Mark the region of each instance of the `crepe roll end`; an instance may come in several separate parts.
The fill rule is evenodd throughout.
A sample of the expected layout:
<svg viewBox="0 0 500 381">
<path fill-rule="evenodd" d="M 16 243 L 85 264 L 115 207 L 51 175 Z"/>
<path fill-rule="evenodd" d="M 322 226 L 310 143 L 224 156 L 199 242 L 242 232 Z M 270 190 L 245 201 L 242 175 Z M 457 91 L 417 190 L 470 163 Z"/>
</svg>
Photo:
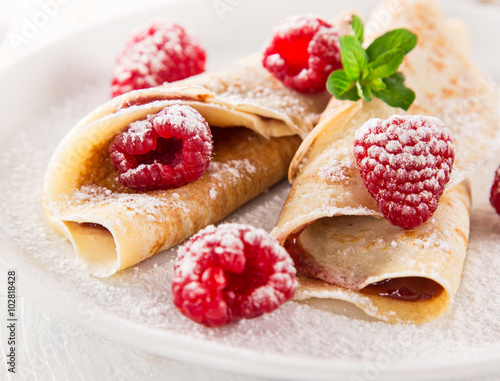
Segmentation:
<svg viewBox="0 0 500 381">
<path fill-rule="evenodd" d="M 107 277 L 112 275 L 118 271 L 120 267 L 120 263 L 117 245 L 114 237 L 110 230 L 101 224 L 87 222 L 63 221 L 70 235 L 70 239 L 77 253 L 78 257 L 77 262 L 88 272 L 97 277 Z"/>
</svg>

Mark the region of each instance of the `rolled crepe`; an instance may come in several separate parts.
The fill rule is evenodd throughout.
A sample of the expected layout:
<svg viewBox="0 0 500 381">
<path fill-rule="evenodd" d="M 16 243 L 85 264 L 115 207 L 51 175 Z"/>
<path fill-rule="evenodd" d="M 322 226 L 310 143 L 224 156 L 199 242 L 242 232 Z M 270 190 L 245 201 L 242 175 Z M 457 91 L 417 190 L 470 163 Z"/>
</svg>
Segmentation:
<svg viewBox="0 0 500 381">
<path fill-rule="evenodd" d="M 357 129 L 371 118 L 386 119 L 395 114 L 406 114 L 404 110 L 393 108 L 376 99 L 369 103 L 331 100 L 318 125 L 299 147 L 290 167 L 289 178 L 293 185 L 272 234 L 282 242 L 293 257 L 300 275 L 300 285 L 295 299 L 319 298 L 343 300 L 354 304 L 373 317 L 390 322 L 426 323 L 450 311 L 459 283 L 468 244 L 471 197 L 466 178 L 490 149 L 498 134 L 497 95 L 472 65 L 458 40 L 466 34 L 456 23 L 446 20 L 433 0 L 401 0 L 395 10 L 393 1 L 383 5 L 373 14 L 391 15 L 390 20 L 377 34 L 396 28 L 407 28 L 417 34 L 419 39 L 416 48 L 407 55 L 401 69 L 405 76 L 407 85 L 416 92 L 416 100 L 407 113 L 437 116 L 450 128 L 456 149 L 456 157 L 451 180 L 432 218 L 410 232 L 393 226 L 384 219 L 362 181 L 353 156 L 354 136 Z M 379 17 L 375 16 L 367 24 L 367 31 Z"/>
<path fill-rule="evenodd" d="M 71 241 L 77 253 L 77 263 L 96 276 L 109 276 L 120 270 L 133 265 L 181 242 L 202 228 L 218 221 L 286 176 L 289 164 L 302 139 L 313 127 L 328 102 L 327 94 L 303 95 L 286 88 L 263 69 L 257 56 L 253 56 L 214 73 L 203 74 L 177 83 L 145 90 L 134 91 L 111 100 L 90 114 L 70 130 L 54 152 L 46 172 L 43 204 L 46 217 L 52 227 Z M 173 104 L 186 104 L 198 110 L 210 125 L 213 134 L 214 150 L 211 164 L 201 178 L 180 188 L 163 191 L 137 192 L 120 185 L 108 154 L 108 148 L 112 140 L 131 123 L 143 119 Z"/>
</svg>

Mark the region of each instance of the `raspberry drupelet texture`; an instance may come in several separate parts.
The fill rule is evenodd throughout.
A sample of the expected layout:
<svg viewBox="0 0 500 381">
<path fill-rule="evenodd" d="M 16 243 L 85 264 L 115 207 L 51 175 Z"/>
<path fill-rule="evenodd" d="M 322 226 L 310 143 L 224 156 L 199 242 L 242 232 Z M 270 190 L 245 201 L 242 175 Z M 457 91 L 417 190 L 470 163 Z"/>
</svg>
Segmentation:
<svg viewBox="0 0 500 381">
<path fill-rule="evenodd" d="M 218 227 L 210 226 L 199 232 L 180 248 L 175 262 L 172 286 L 174 304 L 182 314 L 196 322 L 211 327 L 221 326 L 230 322 L 244 318 L 249 319 L 274 311 L 282 304 L 292 298 L 297 287 L 296 274 L 293 262 L 285 249 L 264 230 L 245 225 L 233 224 L 223 224 Z"/>
<path fill-rule="evenodd" d="M 336 27 L 319 18 L 309 15 L 300 15 L 285 19 L 275 29 L 271 40 L 264 51 L 263 66 L 271 73 L 288 87 L 303 93 L 314 93 L 324 91 L 329 74 L 334 70 L 342 68 L 339 39 L 339 33 Z"/>
<path fill-rule="evenodd" d="M 145 119 L 132 123 L 121 133 L 117 135 L 109 147 L 109 152 L 112 163 L 118 173 L 118 178 L 121 184 L 129 188 L 140 191 L 163 190 L 177 188 L 200 178 L 209 166 L 213 149 L 212 136 L 209 125 L 198 111 L 187 105 L 172 105 L 155 114 L 149 116 Z"/>
<path fill-rule="evenodd" d="M 437 208 L 439 199 L 443 193 L 451 175 L 455 153 L 450 131 L 438 118 L 423 116 L 401 116 L 395 115 L 387 120 L 375 119 L 368 120 L 355 134 L 354 154 L 359 171 L 367 190 L 375 200 L 381 212 L 389 222 L 404 229 L 413 229 L 429 219 Z"/>
<path fill-rule="evenodd" d="M 111 81 L 112 91 L 112 97 L 117 96 L 129 91 L 157 86 L 167 82 L 180 80 L 205 71 L 206 55 L 205 51 L 196 38 L 187 32 L 182 26 L 175 23 L 153 22 L 140 30 L 130 39 L 118 57 Z"/>
<path fill-rule="evenodd" d="M 490 200 L 491 204 L 495 209 L 498 214 L 500 214 L 500 166 L 496 171 L 490 195 Z"/>
</svg>

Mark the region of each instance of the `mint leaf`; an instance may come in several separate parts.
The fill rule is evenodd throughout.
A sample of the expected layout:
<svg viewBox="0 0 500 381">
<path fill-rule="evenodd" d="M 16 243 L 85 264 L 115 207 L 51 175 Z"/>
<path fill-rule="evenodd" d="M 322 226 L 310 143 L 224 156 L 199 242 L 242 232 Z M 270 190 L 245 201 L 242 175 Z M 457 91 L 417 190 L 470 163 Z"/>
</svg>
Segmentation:
<svg viewBox="0 0 500 381">
<path fill-rule="evenodd" d="M 376 78 L 383 78 L 388 77 L 396 73 L 404 58 L 405 52 L 401 49 L 395 48 L 397 49 L 392 49 L 378 56 L 374 61 L 369 63 L 370 73 L 368 76 L 369 79 Z"/>
<path fill-rule="evenodd" d="M 403 29 L 397 29 L 386 33 L 377 39 L 365 50 L 362 45 L 363 41 L 364 26 L 359 16 L 353 15 L 351 23 L 351 35 L 344 35 L 339 38 L 343 70 L 338 70 L 331 73 L 326 84 L 327 89 L 336 99 L 357 101 L 361 98 L 366 102 L 370 102 L 374 95 L 393 107 L 400 107 L 406 110 L 410 107 L 415 98 L 415 93 L 404 85 L 404 76 L 397 71 L 404 59 L 405 55 L 417 45 L 417 36 L 409 30 Z"/>
<path fill-rule="evenodd" d="M 373 41 L 366 51 L 370 62 L 374 61 L 379 56 L 393 49 L 401 49 L 406 54 L 412 50 L 417 44 L 417 35 L 406 29 L 395 29 L 384 34 Z"/>
<path fill-rule="evenodd" d="M 364 28 L 363 24 L 361 20 L 357 15 L 352 15 L 352 20 L 350 25 L 352 33 L 358 40 L 362 44 L 364 40 Z"/>
<path fill-rule="evenodd" d="M 369 85 L 373 91 L 380 90 L 382 90 L 386 88 L 386 85 L 381 78 L 375 78 L 370 80 L 369 81 Z"/>
<path fill-rule="evenodd" d="M 415 94 L 412 90 L 408 88 L 403 84 L 404 76 L 397 72 L 395 75 L 382 79 L 387 88 L 378 90 L 373 90 L 373 94 L 377 97 L 381 99 L 386 103 L 393 107 L 399 107 L 407 111 L 415 99 Z"/>
<path fill-rule="evenodd" d="M 391 79 L 397 80 L 401 82 L 404 82 L 405 78 L 404 74 L 400 72 L 397 72 L 391 76 L 393 78 Z"/>
<path fill-rule="evenodd" d="M 336 70 L 330 74 L 326 86 L 328 91 L 338 99 L 343 100 L 351 100 L 355 101 L 359 99 L 355 83 L 348 78 L 344 70 Z"/>
<path fill-rule="evenodd" d="M 357 93 L 360 98 L 362 98 L 366 102 L 370 102 L 372 99 L 372 90 L 370 86 L 363 82 L 356 82 Z"/>
<path fill-rule="evenodd" d="M 355 36 L 344 35 L 339 38 L 341 50 L 341 58 L 345 73 L 350 80 L 355 81 L 362 77 L 366 76 L 368 72 L 368 58 L 366 52 L 362 46 L 360 41 Z"/>
</svg>

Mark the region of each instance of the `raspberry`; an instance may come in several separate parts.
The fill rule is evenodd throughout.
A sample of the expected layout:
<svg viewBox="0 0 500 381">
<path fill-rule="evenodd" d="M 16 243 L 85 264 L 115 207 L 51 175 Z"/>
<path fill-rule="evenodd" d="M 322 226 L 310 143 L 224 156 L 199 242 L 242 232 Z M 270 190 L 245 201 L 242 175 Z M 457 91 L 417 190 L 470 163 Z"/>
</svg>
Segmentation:
<svg viewBox="0 0 500 381">
<path fill-rule="evenodd" d="M 210 226 L 199 232 L 180 248 L 175 262 L 172 286 L 174 304 L 181 313 L 198 323 L 211 327 L 220 326 L 242 318 L 250 319 L 272 311 L 293 297 L 297 284 L 293 262 L 284 248 L 273 238 L 263 230 L 249 226 L 234 224 L 221 224 L 218 228 Z"/>
<path fill-rule="evenodd" d="M 491 189 L 490 200 L 491 204 L 495 209 L 498 214 L 500 214 L 500 167 L 496 170 L 494 181 Z"/>
<path fill-rule="evenodd" d="M 122 185 L 139 191 L 164 190 L 179 187 L 200 178 L 209 166 L 213 149 L 212 136 L 209 126 L 203 117 L 194 109 L 186 105 L 174 105 L 166 108 L 157 114 L 150 115 L 147 119 L 132 123 L 121 133 L 117 135 L 109 147 L 110 158 L 118 174 L 118 179 Z"/>
<path fill-rule="evenodd" d="M 191 35 L 181 26 L 175 23 L 169 23 L 153 22 L 136 33 L 128 42 L 118 57 L 112 78 L 112 97 L 117 96 L 129 91 L 161 85 L 165 82 L 170 82 L 180 80 L 205 71 L 206 54 L 197 39 Z"/>
<path fill-rule="evenodd" d="M 449 180 L 455 156 L 450 130 L 437 118 L 420 116 L 403 116 L 395 115 L 385 121 L 378 119 L 370 119 L 355 133 L 354 154 L 360 174 L 370 194 L 375 200 L 381 212 L 389 222 L 404 229 L 413 229 L 429 219 L 434 212 Z"/>
<path fill-rule="evenodd" d="M 339 34 L 337 29 L 322 19 L 309 15 L 292 16 L 282 21 L 274 31 L 273 36 L 264 52 L 263 65 L 266 69 L 287 86 L 301 93 L 314 93 L 324 91 L 329 74 L 333 71 L 342 67 L 340 51 Z"/>
</svg>

